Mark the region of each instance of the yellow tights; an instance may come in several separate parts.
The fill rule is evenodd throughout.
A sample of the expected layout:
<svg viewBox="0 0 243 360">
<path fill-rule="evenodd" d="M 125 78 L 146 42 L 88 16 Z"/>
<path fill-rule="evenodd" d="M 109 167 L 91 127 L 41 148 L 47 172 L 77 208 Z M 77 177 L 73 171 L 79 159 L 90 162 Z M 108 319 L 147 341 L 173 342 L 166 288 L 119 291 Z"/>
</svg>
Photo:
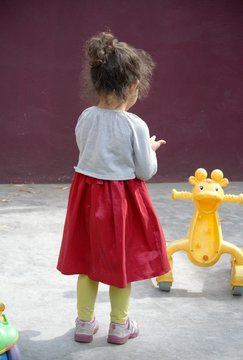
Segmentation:
<svg viewBox="0 0 243 360">
<path fill-rule="evenodd" d="M 77 301 L 78 319 L 86 321 L 91 321 L 94 317 L 94 311 L 96 298 L 98 290 L 99 282 L 94 281 L 89 279 L 87 275 L 79 275 L 77 285 Z M 127 321 L 128 317 L 128 309 L 131 291 L 131 283 L 125 288 L 119 288 L 110 286 L 109 292 L 111 308 L 111 314 L 110 312 L 111 322 L 123 324 Z"/>
</svg>

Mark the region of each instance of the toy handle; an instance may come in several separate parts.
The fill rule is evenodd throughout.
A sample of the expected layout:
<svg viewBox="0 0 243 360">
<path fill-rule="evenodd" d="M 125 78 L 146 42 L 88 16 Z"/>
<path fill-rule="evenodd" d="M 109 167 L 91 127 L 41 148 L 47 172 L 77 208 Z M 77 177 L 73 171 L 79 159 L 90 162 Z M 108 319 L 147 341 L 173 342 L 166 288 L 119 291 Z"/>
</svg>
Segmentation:
<svg viewBox="0 0 243 360">
<path fill-rule="evenodd" d="M 192 200 L 192 194 L 191 192 L 183 191 L 179 191 L 179 192 L 174 189 L 172 191 L 172 199 L 179 199 L 188 200 Z"/>
<path fill-rule="evenodd" d="M 228 194 L 226 195 L 224 195 L 223 201 L 226 202 L 236 202 L 242 204 L 243 204 L 243 194 L 236 195 Z"/>
<path fill-rule="evenodd" d="M 2 303 L 0 303 L 0 321 L 4 321 L 4 319 L 2 315 L 2 313 L 3 313 L 5 309 L 5 305 Z"/>
</svg>

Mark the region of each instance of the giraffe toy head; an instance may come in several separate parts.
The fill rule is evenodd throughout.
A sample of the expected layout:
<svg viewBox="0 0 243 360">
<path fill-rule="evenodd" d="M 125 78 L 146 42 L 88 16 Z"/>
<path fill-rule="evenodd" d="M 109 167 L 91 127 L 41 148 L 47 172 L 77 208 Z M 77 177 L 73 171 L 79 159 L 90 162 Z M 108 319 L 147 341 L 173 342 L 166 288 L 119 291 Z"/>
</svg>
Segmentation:
<svg viewBox="0 0 243 360">
<path fill-rule="evenodd" d="M 229 182 L 227 178 L 224 178 L 223 172 L 218 169 L 213 170 L 211 174 L 211 178 L 207 178 L 207 172 L 204 168 L 200 168 L 195 171 L 195 176 L 189 176 L 189 183 L 193 185 L 192 194 L 192 198 L 199 212 L 206 214 L 210 214 L 215 212 L 221 204 L 223 200 L 224 196 L 224 192 L 223 187 L 227 186 Z"/>
</svg>

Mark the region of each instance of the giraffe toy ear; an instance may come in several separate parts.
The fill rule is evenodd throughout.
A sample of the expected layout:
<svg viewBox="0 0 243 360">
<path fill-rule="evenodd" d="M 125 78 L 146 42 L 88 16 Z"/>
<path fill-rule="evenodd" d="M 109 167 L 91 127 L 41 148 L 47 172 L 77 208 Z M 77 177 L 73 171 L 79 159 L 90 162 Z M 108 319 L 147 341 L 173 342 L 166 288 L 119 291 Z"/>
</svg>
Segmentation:
<svg viewBox="0 0 243 360">
<path fill-rule="evenodd" d="M 229 184 L 229 180 L 227 178 L 223 178 L 220 182 L 221 187 L 225 187 Z"/>
<path fill-rule="evenodd" d="M 226 187 L 228 185 L 229 181 L 227 178 L 224 178 L 224 175 L 222 171 L 218 169 L 216 169 L 212 171 L 211 176 L 212 180 L 216 182 L 220 185 L 222 186 L 220 187 Z"/>
<path fill-rule="evenodd" d="M 198 184 L 198 180 L 195 178 L 197 177 L 191 176 L 188 178 L 189 183 L 193 185 L 194 185 Z"/>
</svg>

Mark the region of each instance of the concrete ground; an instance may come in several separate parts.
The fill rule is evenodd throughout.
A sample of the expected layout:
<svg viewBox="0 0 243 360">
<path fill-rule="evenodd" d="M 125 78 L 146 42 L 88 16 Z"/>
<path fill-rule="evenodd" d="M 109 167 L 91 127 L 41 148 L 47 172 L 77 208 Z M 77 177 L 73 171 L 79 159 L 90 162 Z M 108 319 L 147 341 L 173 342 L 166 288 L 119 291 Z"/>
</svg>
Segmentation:
<svg viewBox="0 0 243 360">
<path fill-rule="evenodd" d="M 230 257 L 224 254 L 216 265 L 208 268 L 198 267 L 189 262 L 185 254 L 179 252 L 174 255 L 174 282 L 170 293 L 164 293 L 158 290 L 150 280 L 142 281 L 133 284 L 130 312 L 130 316 L 138 321 L 141 335 L 122 346 L 107 344 L 106 339 L 109 323 L 109 312 L 108 287 L 101 284 L 97 301 L 96 316 L 100 324 L 100 329 L 92 344 L 80 344 L 73 341 L 74 322 L 76 315 L 76 276 L 63 276 L 56 270 L 56 266 L 66 208 L 69 185 L 0 185 L 0 237 L 0 300 L 6 304 L 6 314 L 19 331 L 20 337 L 18 344 L 24 360 L 126 360 L 159 359 L 170 360 L 174 359 L 189 360 L 239 360 L 243 358 L 243 297 L 232 297 L 230 282 Z M 162 224 L 167 241 L 184 237 L 192 216 L 194 205 L 189 201 L 171 201 L 170 194 L 173 187 L 179 190 L 189 190 L 191 185 L 180 183 L 176 184 L 148 184 L 154 205 Z M 237 245 L 243 247 L 243 208 L 237 204 L 226 204 L 221 205 L 220 212 L 224 239 Z M 243 192 L 243 183 L 231 183 L 224 192 L 236 194 Z"/>
</svg>

